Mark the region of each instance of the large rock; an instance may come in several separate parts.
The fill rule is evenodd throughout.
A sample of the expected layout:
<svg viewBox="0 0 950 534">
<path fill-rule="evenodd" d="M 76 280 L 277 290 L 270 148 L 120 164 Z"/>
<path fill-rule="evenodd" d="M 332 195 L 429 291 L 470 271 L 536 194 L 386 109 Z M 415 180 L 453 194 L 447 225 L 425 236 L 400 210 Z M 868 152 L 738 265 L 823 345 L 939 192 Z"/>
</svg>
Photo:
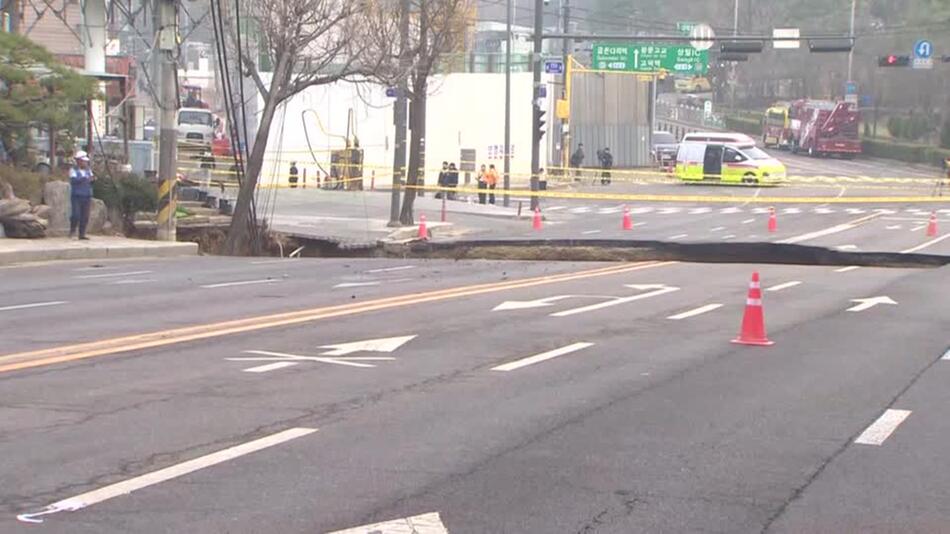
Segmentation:
<svg viewBox="0 0 950 534">
<path fill-rule="evenodd" d="M 69 222 L 71 206 L 70 191 L 70 186 L 67 182 L 59 181 L 52 181 L 45 184 L 44 191 L 44 204 L 50 207 L 48 220 L 49 224 L 46 234 L 52 237 L 61 237 L 67 235 L 69 231 Z"/>
<path fill-rule="evenodd" d="M 46 228 L 44 222 L 31 213 L 24 213 L 15 217 L 4 219 L 2 223 L 7 237 L 14 238 L 25 238 L 32 239 L 44 237 Z"/>
<path fill-rule="evenodd" d="M 105 224 L 108 220 L 108 211 L 104 202 L 101 199 L 93 198 L 90 207 L 90 215 L 86 233 L 95 234 L 103 234 Z"/>
<path fill-rule="evenodd" d="M 8 218 L 12 218 L 24 213 L 29 213 L 31 209 L 29 201 L 22 199 L 12 198 L 14 199 L 0 199 L 0 220 Z"/>
</svg>

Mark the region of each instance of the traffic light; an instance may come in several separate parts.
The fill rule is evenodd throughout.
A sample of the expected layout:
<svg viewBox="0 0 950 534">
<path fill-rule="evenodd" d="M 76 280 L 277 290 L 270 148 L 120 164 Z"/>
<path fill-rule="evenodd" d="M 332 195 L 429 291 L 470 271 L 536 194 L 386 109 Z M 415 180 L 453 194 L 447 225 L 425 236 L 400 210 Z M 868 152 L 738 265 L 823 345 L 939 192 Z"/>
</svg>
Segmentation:
<svg viewBox="0 0 950 534">
<path fill-rule="evenodd" d="M 745 54 L 762 52 L 764 48 L 764 41 L 726 41 L 721 43 L 720 44 L 720 52 L 725 53 L 736 53 Z"/>
<path fill-rule="evenodd" d="M 534 135 L 536 140 L 541 140 L 545 132 L 544 128 L 546 123 L 544 118 L 546 111 L 539 108 L 535 108 L 535 122 L 534 126 L 535 128 Z"/>
<path fill-rule="evenodd" d="M 849 38 L 824 38 L 820 39 L 813 39 L 809 40 L 809 48 L 812 53 L 832 53 L 851 52 L 854 44 L 853 39 Z"/>
<path fill-rule="evenodd" d="M 892 54 L 890 55 L 879 57 L 879 67 L 906 67 L 910 65 L 911 61 L 909 55 L 896 55 Z"/>
</svg>

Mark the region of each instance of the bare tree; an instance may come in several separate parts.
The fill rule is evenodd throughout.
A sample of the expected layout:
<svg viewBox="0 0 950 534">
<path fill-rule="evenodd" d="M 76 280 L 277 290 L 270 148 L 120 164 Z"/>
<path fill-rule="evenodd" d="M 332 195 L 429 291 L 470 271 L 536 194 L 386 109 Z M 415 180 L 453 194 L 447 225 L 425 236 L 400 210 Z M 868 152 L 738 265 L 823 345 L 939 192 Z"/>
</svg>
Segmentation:
<svg viewBox="0 0 950 534">
<path fill-rule="evenodd" d="M 241 185 L 225 249 L 228 254 L 242 254 L 248 252 L 253 232 L 258 232 L 252 216 L 252 203 L 259 181 L 272 122 L 279 106 L 288 99 L 308 88 L 356 78 L 374 68 L 366 58 L 364 41 L 356 37 L 358 17 L 367 7 L 369 1 L 339 0 L 243 0 L 242 17 L 256 26 L 259 31 L 260 56 L 266 56 L 273 68 L 269 80 L 262 74 L 257 55 L 246 46 L 238 47 L 237 18 L 232 16 L 224 25 L 231 45 L 240 56 L 245 75 L 252 79 L 263 100 L 259 126 L 246 165 L 245 179 Z"/>
<path fill-rule="evenodd" d="M 411 133 L 409 153 L 407 186 L 400 211 L 400 223 L 413 224 L 413 204 L 419 188 L 419 182 L 425 171 L 426 107 L 430 78 L 441 69 L 457 58 L 457 54 L 465 49 L 465 39 L 472 21 L 474 0 L 379 0 L 365 11 L 362 25 L 370 55 L 380 61 L 369 77 L 380 83 L 403 88 L 406 92 L 410 107 L 409 126 Z M 406 35 L 400 35 L 400 21 L 409 23 L 403 26 Z"/>
</svg>

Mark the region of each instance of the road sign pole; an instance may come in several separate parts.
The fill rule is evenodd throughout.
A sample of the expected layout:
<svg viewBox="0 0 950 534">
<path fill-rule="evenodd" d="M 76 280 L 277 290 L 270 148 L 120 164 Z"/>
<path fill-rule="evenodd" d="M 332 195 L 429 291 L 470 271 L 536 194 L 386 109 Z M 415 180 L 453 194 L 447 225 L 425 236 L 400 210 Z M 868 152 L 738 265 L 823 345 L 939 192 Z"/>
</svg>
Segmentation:
<svg viewBox="0 0 950 534">
<path fill-rule="evenodd" d="M 544 0 L 535 0 L 535 10 L 532 63 L 533 67 L 532 122 L 532 140 L 530 188 L 533 193 L 539 190 L 540 156 L 540 146 L 541 140 L 540 131 L 535 126 L 539 121 L 541 113 L 541 81 L 543 34 L 543 14 Z M 535 194 L 531 195 L 531 210 L 536 211 L 539 207 L 539 197 Z"/>
<path fill-rule="evenodd" d="M 856 9 L 857 0 L 852 0 L 850 23 L 849 37 L 854 40 Z M 848 57 L 848 75 L 847 79 L 849 82 L 853 80 L 853 61 L 854 51 L 852 47 Z"/>
</svg>

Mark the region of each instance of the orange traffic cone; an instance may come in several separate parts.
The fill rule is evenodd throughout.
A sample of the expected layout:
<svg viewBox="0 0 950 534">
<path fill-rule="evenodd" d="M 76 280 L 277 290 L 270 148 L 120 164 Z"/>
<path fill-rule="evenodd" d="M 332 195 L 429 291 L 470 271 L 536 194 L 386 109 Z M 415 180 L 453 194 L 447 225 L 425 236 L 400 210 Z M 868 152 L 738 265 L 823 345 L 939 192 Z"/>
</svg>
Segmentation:
<svg viewBox="0 0 950 534">
<path fill-rule="evenodd" d="M 630 207 L 624 206 L 623 210 L 623 214 L 622 225 L 623 230 L 632 230 L 633 227 L 629 208 Z"/>
<path fill-rule="evenodd" d="M 936 211 L 932 211 L 929 222 L 928 227 L 927 225 L 926 235 L 932 237 L 936 236 L 938 232 L 937 225 L 937 220 Z"/>
<path fill-rule="evenodd" d="M 750 283 L 747 300 L 740 333 L 738 337 L 732 340 L 732 343 L 761 346 L 767 346 L 774 345 L 772 341 L 768 340 L 765 330 L 762 300 L 762 294 L 760 285 L 758 272 L 754 272 Z"/>
<path fill-rule="evenodd" d="M 777 219 L 775 210 L 774 206 L 770 208 L 768 223 L 768 232 L 773 233 L 777 231 Z"/>
<path fill-rule="evenodd" d="M 427 228 L 426 217 L 423 213 L 420 217 L 420 222 L 418 230 L 418 236 L 417 234 L 418 239 L 425 240 L 429 240 L 429 234 Z"/>
<path fill-rule="evenodd" d="M 534 213 L 533 220 L 533 230 L 542 230 L 542 219 L 540 209 L 536 208 Z"/>
</svg>

